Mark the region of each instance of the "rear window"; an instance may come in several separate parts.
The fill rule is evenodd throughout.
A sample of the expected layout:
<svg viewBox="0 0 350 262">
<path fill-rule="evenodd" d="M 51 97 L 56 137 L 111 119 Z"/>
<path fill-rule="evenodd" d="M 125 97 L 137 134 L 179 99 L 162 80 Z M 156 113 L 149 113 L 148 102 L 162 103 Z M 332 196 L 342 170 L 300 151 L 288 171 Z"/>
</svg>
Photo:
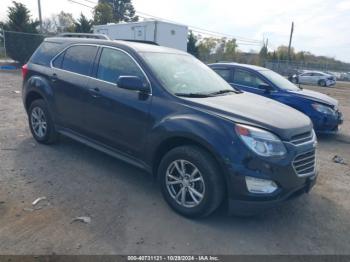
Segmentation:
<svg viewBox="0 0 350 262">
<path fill-rule="evenodd" d="M 66 51 L 64 55 L 61 67 L 64 70 L 84 75 L 89 75 L 95 56 L 96 56 L 97 48 L 96 46 L 73 46 L 66 50 Z"/>
<path fill-rule="evenodd" d="M 31 58 L 29 62 L 40 65 L 48 66 L 50 65 L 50 61 L 62 50 L 63 50 L 63 46 L 61 43 L 53 42 L 43 42 L 35 52 Z"/>
</svg>

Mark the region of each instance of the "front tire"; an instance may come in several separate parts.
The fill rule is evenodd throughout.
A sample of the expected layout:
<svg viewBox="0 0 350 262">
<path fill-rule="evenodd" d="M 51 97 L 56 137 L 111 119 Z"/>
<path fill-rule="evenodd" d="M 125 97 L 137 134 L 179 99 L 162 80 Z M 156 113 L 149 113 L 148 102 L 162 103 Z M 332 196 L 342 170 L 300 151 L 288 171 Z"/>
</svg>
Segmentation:
<svg viewBox="0 0 350 262">
<path fill-rule="evenodd" d="M 52 144 L 56 142 L 58 137 L 58 133 L 56 132 L 52 118 L 50 114 L 47 106 L 44 100 L 39 99 L 32 102 L 29 108 L 28 114 L 29 124 L 30 129 L 33 136 L 36 141 L 43 144 Z"/>
<path fill-rule="evenodd" d="M 204 217 L 209 215 L 217 209 L 221 203 L 223 199 L 225 191 L 224 182 L 216 162 L 208 152 L 196 146 L 181 146 L 172 150 L 165 155 L 160 164 L 158 171 L 162 193 L 164 198 L 171 208 L 183 216 L 191 218 Z"/>
<path fill-rule="evenodd" d="M 324 87 L 326 86 L 326 81 L 324 80 L 320 80 L 319 82 L 319 86 Z"/>
</svg>

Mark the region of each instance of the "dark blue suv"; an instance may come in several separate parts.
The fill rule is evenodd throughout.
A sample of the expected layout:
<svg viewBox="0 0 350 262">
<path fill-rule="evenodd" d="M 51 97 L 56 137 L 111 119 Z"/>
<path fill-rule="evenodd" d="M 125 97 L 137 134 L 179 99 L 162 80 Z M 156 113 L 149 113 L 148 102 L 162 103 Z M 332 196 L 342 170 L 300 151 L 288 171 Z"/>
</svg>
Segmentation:
<svg viewBox="0 0 350 262">
<path fill-rule="evenodd" d="M 343 117 L 338 108 L 338 101 L 328 96 L 318 92 L 302 89 L 289 81 L 282 76 L 268 69 L 257 66 L 233 63 L 218 63 L 208 65 L 236 89 L 264 96 L 290 106 L 300 111 L 309 116 L 313 123 L 316 132 L 333 132 L 338 131 L 339 126 L 343 121 Z"/>
<path fill-rule="evenodd" d="M 187 217 L 209 216 L 222 203 L 228 203 L 232 214 L 250 214 L 285 201 L 309 191 L 315 183 L 317 177 L 315 160 L 316 140 L 310 119 L 294 109 L 264 97 L 236 91 L 211 69 L 187 53 L 154 45 L 129 42 L 58 37 L 46 39 L 23 68 L 23 102 L 28 115 L 30 130 L 37 141 L 44 144 L 56 143 L 59 133 L 148 171 L 158 179 L 165 199 L 174 210 Z"/>
</svg>

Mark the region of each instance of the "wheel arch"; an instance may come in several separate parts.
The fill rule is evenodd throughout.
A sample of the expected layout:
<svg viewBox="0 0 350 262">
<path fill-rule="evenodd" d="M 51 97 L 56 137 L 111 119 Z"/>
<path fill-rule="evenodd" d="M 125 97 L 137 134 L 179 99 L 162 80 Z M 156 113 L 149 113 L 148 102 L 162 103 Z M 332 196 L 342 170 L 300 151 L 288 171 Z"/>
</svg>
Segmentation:
<svg viewBox="0 0 350 262">
<path fill-rule="evenodd" d="M 159 144 L 154 153 L 152 159 L 152 173 L 155 179 L 159 178 L 158 177 L 158 169 L 163 156 L 168 152 L 173 149 L 177 147 L 189 145 L 191 146 L 195 146 L 205 151 L 213 158 L 216 163 L 221 175 L 223 175 L 224 180 L 226 185 L 227 181 L 227 176 L 223 174 L 225 172 L 221 162 L 220 161 L 219 156 L 215 154 L 210 146 L 197 139 L 191 137 L 183 136 L 174 136 L 166 139 Z"/>
<path fill-rule="evenodd" d="M 32 102 L 36 100 L 41 99 L 45 100 L 44 98 L 39 92 L 35 91 L 30 91 L 27 95 L 25 99 L 25 108 L 28 113 L 28 109 L 29 110 L 31 103 L 32 105 Z"/>
</svg>

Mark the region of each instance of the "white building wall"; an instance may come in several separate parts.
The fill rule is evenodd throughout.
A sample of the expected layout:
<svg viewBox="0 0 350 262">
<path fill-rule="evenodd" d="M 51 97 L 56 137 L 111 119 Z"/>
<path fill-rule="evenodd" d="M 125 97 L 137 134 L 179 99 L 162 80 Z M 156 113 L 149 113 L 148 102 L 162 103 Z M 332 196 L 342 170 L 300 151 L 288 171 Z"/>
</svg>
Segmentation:
<svg viewBox="0 0 350 262">
<path fill-rule="evenodd" d="M 110 24 L 104 25 L 94 26 L 94 33 L 104 34 L 108 35 L 111 39 L 116 40 L 137 40 L 150 41 L 158 43 L 159 45 L 173 48 L 185 51 L 187 51 L 187 43 L 188 27 L 186 26 L 169 23 L 161 21 L 146 21 L 144 22 L 129 23 L 119 24 Z"/>
</svg>

